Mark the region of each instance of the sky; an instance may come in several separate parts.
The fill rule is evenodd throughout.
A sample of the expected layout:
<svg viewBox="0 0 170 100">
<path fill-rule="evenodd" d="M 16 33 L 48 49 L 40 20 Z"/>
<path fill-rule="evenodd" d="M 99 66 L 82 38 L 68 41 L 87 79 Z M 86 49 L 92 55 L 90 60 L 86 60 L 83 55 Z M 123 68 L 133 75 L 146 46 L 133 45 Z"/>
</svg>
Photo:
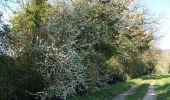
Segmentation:
<svg viewBox="0 0 170 100">
<path fill-rule="evenodd" d="M 170 8 L 170 0 L 139 0 L 144 6 L 145 7 L 150 11 L 150 13 L 159 19 L 159 33 L 158 33 L 161 38 L 160 38 L 158 43 L 158 47 L 165 50 L 166 49 L 170 49 L 170 33 L 169 28 L 170 30 L 170 10 L 169 12 Z M 6 17 L 3 19 L 8 20 L 9 17 L 7 15 L 3 16 Z M 2 10 L 1 8 L 0 10 Z"/>
<path fill-rule="evenodd" d="M 150 12 L 151 13 L 156 17 L 158 17 L 159 22 L 160 26 L 159 24 L 160 28 L 159 29 L 159 34 L 161 37 L 159 41 L 159 46 L 160 48 L 165 50 L 166 49 L 170 49 L 170 0 L 141 0 L 141 1 Z"/>
</svg>

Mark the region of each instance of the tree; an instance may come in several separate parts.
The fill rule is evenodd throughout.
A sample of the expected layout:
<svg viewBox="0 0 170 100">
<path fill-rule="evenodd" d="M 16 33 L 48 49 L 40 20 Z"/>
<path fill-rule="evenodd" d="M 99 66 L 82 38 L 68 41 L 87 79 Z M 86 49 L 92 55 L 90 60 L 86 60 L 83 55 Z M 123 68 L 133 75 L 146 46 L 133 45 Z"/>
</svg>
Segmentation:
<svg viewBox="0 0 170 100">
<path fill-rule="evenodd" d="M 147 56 L 145 53 L 152 47 L 150 45 L 154 38 L 152 28 L 148 27 L 145 12 L 138 9 L 133 9 L 134 5 L 130 5 L 134 2 L 130 0 L 127 3 L 123 0 L 112 0 L 105 2 L 94 2 L 87 0 L 83 0 L 79 1 L 73 0 L 71 6 L 65 3 L 58 5 L 51 5 L 44 0 L 32 0 L 26 4 L 22 10 L 15 14 L 12 20 L 12 26 L 13 30 L 10 34 L 11 38 L 11 42 L 17 62 L 18 66 L 22 66 L 26 75 L 37 75 L 38 79 L 44 84 L 43 88 L 34 90 L 31 86 L 27 88 L 29 94 L 39 96 L 41 99 L 62 98 L 66 99 L 67 96 L 78 94 L 82 94 L 96 87 L 101 87 L 106 84 L 111 82 L 126 80 L 126 76 L 132 77 L 136 77 L 138 72 L 141 76 L 145 74 L 145 70 L 149 65 L 149 60 L 145 61 L 144 60 Z M 151 25 L 155 23 L 150 22 Z"/>
</svg>

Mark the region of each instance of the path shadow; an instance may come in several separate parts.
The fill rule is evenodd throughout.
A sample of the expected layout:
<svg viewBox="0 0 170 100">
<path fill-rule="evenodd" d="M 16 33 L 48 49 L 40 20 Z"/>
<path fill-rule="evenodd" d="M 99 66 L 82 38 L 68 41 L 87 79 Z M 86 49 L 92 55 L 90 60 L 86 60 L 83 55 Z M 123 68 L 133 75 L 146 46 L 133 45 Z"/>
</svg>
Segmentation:
<svg viewBox="0 0 170 100">
<path fill-rule="evenodd" d="M 170 75 L 166 74 L 168 75 L 165 74 L 163 75 L 151 74 L 153 75 L 149 75 L 141 77 L 142 79 L 147 80 L 151 80 L 152 79 L 157 80 L 170 77 Z"/>
</svg>

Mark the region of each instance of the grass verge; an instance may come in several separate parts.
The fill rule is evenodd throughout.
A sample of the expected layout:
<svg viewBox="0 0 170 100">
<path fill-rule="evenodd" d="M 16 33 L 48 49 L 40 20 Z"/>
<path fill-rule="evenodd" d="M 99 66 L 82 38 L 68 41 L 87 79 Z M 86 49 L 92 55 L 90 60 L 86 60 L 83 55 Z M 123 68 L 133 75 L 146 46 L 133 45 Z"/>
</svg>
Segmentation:
<svg viewBox="0 0 170 100">
<path fill-rule="evenodd" d="M 88 93 L 82 96 L 79 96 L 69 97 L 68 100 L 113 100 L 114 98 L 115 97 L 123 92 L 128 90 L 129 89 L 133 86 L 142 82 L 144 83 L 144 85 L 138 88 L 132 95 L 128 96 L 128 100 L 142 100 L 146 93 L 148 89 L 149 83 L 153 82 L 154 81 L 156 88 L 157 96 L 157 100 L 170 100 L 170 74 L 161 74 L 163 75 L 155 74 L 151 74 L 153 75 L 148 75 L 140 78 L 131 80 L 126 82 L 122 82 L 108 86 L 94 92 Z"/>
<path fill-rule="evenodd" d="M 135 91 L 134 91 L 132 95 L 128 96 L 128 100 L 143 100 L 143 98 L 147 92 L 148 88 L 148 86 L 151 84 L 146 83 L 141 86 Z"/>
<path fill-rule="evenodd" d="M 156 87 L 157 95 L 157 100 L 170 100 L 170 74 L 164 74 L 166 75 L 161 75 L 162 78 L 159 80 L 157 80 L 157 89 Z"/>
<path fill-rule="evenodd" d="M 140 78 L 136 79 L 134 79 L 126 82 L 122 82 L 108 86 L 94 92 L 89 93 L 82 96 L 69 97 L 68 100 L 111 100 L 118 95 L 123 92 L 126 91 L 132 87 L 132 86 L 137 84 L 141 82 L 143 80 Z"/>
</svg>

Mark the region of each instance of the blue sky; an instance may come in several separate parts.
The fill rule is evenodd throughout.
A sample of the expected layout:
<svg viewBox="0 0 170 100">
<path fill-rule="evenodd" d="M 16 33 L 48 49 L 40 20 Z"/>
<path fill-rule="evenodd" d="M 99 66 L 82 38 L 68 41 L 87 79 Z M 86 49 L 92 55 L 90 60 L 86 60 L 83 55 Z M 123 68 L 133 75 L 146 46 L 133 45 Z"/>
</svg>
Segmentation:
<svg viewBox="0 0 170 100">
<path fill-rule="evenodd" d="M 159 47 L 162 49 L 170 49 L 170 0 L 141 0 L 143 4 L 147 7 L 154 16 L 158 17 L 160 25 L 159 31 L 159 35 L 162 36 L 159 42 Z"/>
</svg>

